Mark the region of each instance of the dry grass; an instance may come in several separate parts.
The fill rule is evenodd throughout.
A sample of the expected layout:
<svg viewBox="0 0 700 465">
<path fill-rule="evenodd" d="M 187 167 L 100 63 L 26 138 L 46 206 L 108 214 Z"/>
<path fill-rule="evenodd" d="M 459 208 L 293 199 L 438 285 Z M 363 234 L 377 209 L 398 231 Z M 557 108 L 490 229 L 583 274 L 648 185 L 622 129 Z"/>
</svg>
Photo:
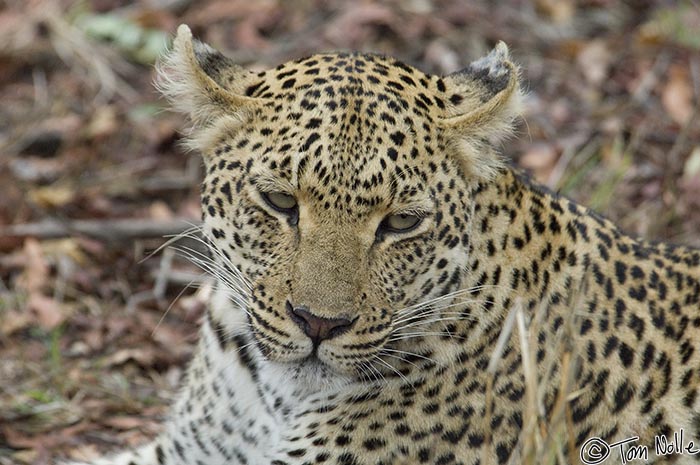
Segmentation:
<svg viewBox="0 0 700 465">
<path fill-rule="evenodd" d="M 537 336 L 547 325 L 548 305 L 541 304 L 531 316 L 527 314 L 520 300 L 516 301 L 507 316 L 487 368 L 486 405 L 485 425 L 490 424 L 492 418 L 493 384 L 504 350 L 509 342 L 517 344 L 521 355 L 522 371 L 525 383 L 525 408 L 522 432 L 517 446 L 508 463 L 514 465 L 565 465 L 578 462 L 578 451 L 575 445 L 574 429 L 569 406 L 571 401 L 583 392 L 574 389 L 574 376 L 576 369 L 576 355 L 573 351 L 572 333 L 583 293 L 578 291 L 577 298 L 573 299 L 569 319 L 559 329 L 552 342 L 547 346 L 547 354 L 541 364 L 536 363 L 536 351 L 539 346 Z M 558 383 L 557 397 L 548 416 L 545 407 L 546 397 Z M 487 436 L 483 450 L 482 463 L 489 463 L 488 456 L 491 450 L 489 446 L 491 438 Z"/>
</svg>

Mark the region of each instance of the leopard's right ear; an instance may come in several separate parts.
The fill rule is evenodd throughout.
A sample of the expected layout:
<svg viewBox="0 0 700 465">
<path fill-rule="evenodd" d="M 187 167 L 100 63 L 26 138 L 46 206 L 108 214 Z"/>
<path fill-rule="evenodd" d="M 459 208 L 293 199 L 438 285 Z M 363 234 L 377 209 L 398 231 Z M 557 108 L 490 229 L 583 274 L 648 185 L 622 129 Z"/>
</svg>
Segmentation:
<svg viewBox="0 0 700 465">
<path fill-rule="evenodd" d="M 178 27 L 177 34 L 171 50 L 160 59 L 157 68 L 156 88 L 167 97 L 174 109 L 188 115 L 192 122 L 195 130 L 214 124 L 223 117 L 241 119 L 258 104 L 257 100 L 246 96 L 245 90 L 254 78 L 253 73 L 237 65 L 231 60 L 208 45 L 193 39 L 189 27 L 183 24 Z"/>
</svg>

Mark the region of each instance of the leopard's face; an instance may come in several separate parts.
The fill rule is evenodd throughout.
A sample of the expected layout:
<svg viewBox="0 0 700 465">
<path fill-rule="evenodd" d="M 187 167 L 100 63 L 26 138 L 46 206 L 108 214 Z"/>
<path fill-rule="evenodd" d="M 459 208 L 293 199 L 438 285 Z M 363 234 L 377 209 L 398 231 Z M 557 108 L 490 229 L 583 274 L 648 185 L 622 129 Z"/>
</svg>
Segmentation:
<svg viewBox="0 0 700 465">
<path fill-rule="evenodd" d="M 425 329 L 407 307 L 453 290 L 459 282 L 462 265 L 466 262 L 468 239 L 461 226 L 469 222 L 466 181 L 454 179 L 459 168 L 454 162 L 433 160 L 429 155 L 446 151 L 443 136 L 432 123 L 431 110 L 446 96 L 438 91 L 437 80 L 408 68 L 399 75 L 383 76 L 375 70 L 390 70 L 396 74 L 396 65 L 374 56 L 328 55 L 314 57 L 265 74 L 252 84 L 251 96 L 270 94 L 271 103 L 217 142 L 208 156 L 202 208 L 216 248 L 229 257 L 251 283 L 247 306 L 251 328 L 264 355 L 273 361 L 298 363 L 314 356 L 338 373 L 359 374 L 392 344 L 400 329 L 413 328 L 412 334 Z M 400 80 L 401 75 L 426 82 L 424 108 L 403 109 L 400 102 L 414 101 L 418 88 Z M 307 328 L 314 317 L 322 318 L 331 328 Z M 317 81 L 318 75 L 335 76 L 335 80 Z M 403 82 L 401 90 L 388 84 Z M 324 332 L 314 339 L 313 329 Z"/>
<path fill-rule="evenodd" d="M 494 102 L 490 90 L 511 83 L 513 77 L 496 76 L 490 86 L 465 88 L 459 80 L 430 76 L 394 60 L 372 55 L 346 54 L 317 55 L 256 74 L 229 67 L 222 55 L 196 43 L 189 61 L 209 76 L 204 92 L 219 92 L 208 101 L 225 108 L 194 138 L 204 155 L 206 174 L 201 195 L 205 228 L 213 243 L 221 284 L 235 290 L 239 297 L 232 299 L 231 312 L 246 312 L 245 330 L 251 333 L 264 357 L 298 371 L 300 367 L 327 375 L 368 378 L 391 363 L 398 347 L 408 342 L 416 354 L 442 304 L 421 305 L 458 289 L 467 270 L 471 216 L 470 192 L 493 165 L 456 154 L 486 146 L 455 136 L 454 125 L 444 123 L 461 116 L 460 107 L 471 101 L 469 111 Z M 229 98 L 245 107 L 245 111 L 233 111 Z M 238 269 L 243 279 L 233 279 Z M 186 42 L 181 53 L 187 59 Z"/>
</svg>

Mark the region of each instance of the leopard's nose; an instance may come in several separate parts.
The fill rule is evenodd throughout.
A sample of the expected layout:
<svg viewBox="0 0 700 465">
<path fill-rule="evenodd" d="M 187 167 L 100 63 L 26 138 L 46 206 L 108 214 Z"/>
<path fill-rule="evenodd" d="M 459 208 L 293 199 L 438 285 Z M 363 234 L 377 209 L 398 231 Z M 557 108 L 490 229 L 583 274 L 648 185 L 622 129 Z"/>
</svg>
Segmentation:
<svg viewBox="0 0 700 465">
<path fill-rule="evenodd" d="M 287 301 L 287 312 L 290 317 L 312 341 L 316 347 L 323 341 L 331 339 L 340 335 L 349 330 L 355 321 L 345 318 L 329 318 L 317 316 L 310 312 L 307 306 L 293 306 Z"/>
</svg>

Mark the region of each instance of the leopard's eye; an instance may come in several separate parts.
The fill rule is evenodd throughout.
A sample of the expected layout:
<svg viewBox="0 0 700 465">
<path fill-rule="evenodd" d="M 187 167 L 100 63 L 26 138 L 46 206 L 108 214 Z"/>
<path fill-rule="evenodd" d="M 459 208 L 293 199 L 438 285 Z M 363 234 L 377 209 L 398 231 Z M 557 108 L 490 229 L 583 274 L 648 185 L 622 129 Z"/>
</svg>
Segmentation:
<svg viewBox="0 0 700 465">
<path fill-rule="evenodd" d="M 394 214 L 385 218 L 380 225 L 380 231 L 402 233 L 410 231 L 416 228 L 421 222 L 423 219 L 415 215 L 407 214 Z"/>
<path fill-rule="evenodd" d="M 262 196 L 265 201 L 274 209 L 283 213 L 290 213 L 295 210 L 297 206 L 297 202 L 295 198 L 291 195 L 285 193 L 277 192 L 262 192 Z"/>
</svg>

